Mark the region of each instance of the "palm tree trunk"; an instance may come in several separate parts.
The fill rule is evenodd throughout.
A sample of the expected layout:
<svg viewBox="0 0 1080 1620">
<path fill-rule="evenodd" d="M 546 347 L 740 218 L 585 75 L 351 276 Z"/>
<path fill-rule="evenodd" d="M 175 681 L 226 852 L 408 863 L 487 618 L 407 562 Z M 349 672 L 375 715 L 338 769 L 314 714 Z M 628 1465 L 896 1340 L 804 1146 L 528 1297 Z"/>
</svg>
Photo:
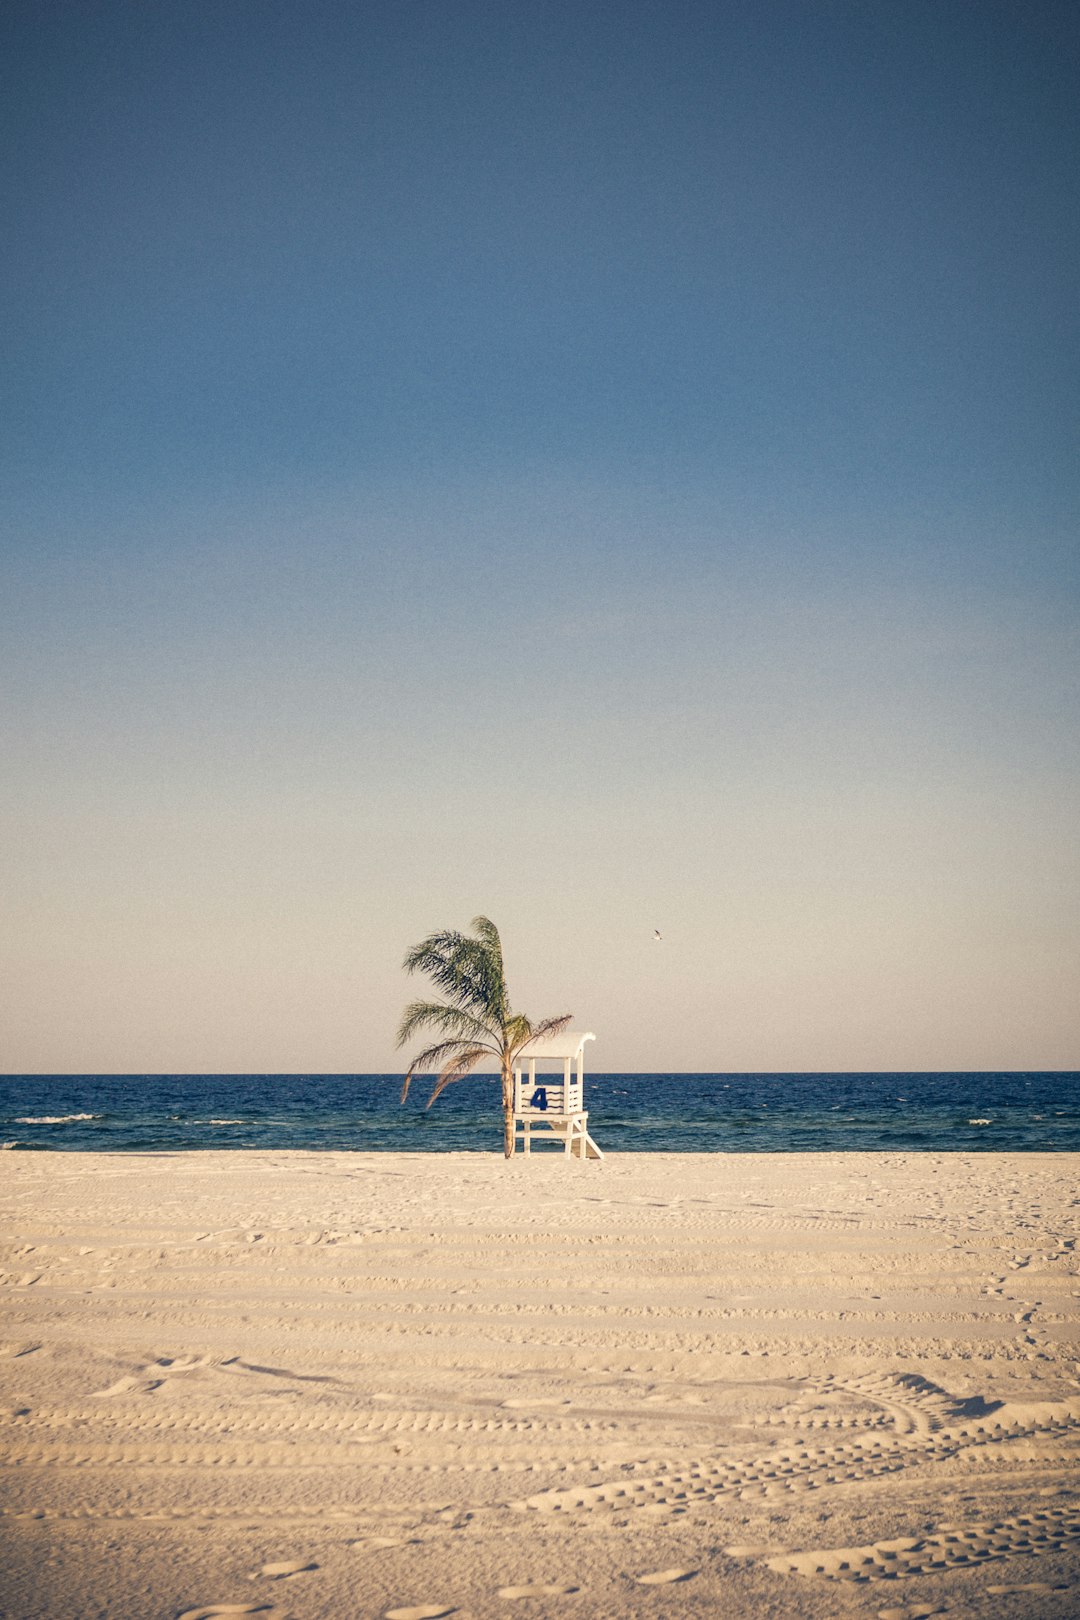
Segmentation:
<svg viewBox="0 0 1080 1620">
<path fill-rule="evenodd" d="M 514 1155 L 513 1087 L 513 1066 L 508 1056 L 504 1055 L 502 1061 L 502 1101 L 504 1120 L 504 1157 L 508 1159 Z"/>
</svg>

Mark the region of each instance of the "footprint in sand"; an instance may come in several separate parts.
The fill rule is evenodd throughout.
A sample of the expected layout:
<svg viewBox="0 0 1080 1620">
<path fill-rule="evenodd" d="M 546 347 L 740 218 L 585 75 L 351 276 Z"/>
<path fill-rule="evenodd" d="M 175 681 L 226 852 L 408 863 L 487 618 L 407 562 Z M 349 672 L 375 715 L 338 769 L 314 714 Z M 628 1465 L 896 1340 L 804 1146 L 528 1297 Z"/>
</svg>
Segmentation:
<svg viewBox="0 0 1080 1620">
<path fill-rule="evenodd" d="M 1066 1583 L 1053 1584 L 1042 1582 L 1033 1582 L 1024 1584 L 1002 1585 L 991 1585 L 984 1588 L 988 1595 L 1004 1595 L 1026 1593 L 1046 1595 L 1056 1592 L 1068 1591 L 1071 1587 Z"/>
<path fill-rule="evenodd" d="M 1050 1508 L 1005 1520 L 957 1526 L 940 1526 L 938 1532 L 918 1538 L 896 1538 L 861 1547 L 825 1549 L 769 1558 L 766 1565 L 776 1573 L 854 1581 L 887 1579 L 973 1565 L 997 1558 L 1057 1552 L 1080 1539 L 1080 1513 L 1071 1508 Z"/>
<path fill-rule="evenodd" d="M 673 1568 L 636 1577 L 638 1583 L 649 1586 L 669 1584 L 689 1580 L 697 1574 L 697 1570 L 681 1568 Z"/>
<path fill-rule="evenodd" d="M 138 1390 L 145 1392 L 151 1392 L 161 1386 L 162 1380 L 151 1380 L 139 1378 L 133 1375 L 126 1375 L 117 1380 L 114 1384 L 103 1390 L 92 1392 L 92 1398 L 108 1398 Z"/>
<path fill-rule="evenodd" d="M 442 1617 L 455 1613 L 453 1607 L 435 1604 L 398 1608 L 386 1611 L 385 1620 L 438 1620 Z"/>
<path fill-rule="evenodd" d="M 257 1614 L 264 1620 L 290 1620 L 287 1611 L 259 1603 L 250 1604 L 226 1604 L 205 1606 L 187 1611 L 178 1616 L 178 1620 L 215 1620 L 215 1617 Z"/>
<path fill-rule="evenodd" d="M 563 1595 L 576 1592 L 580 1589 L 572 1584 L 529 1584 L 503 1587 L 498 1589 L 497 1595 L 505 1599 L 517 1599 L 530 1597 Z"/>
<path fill-rule="evenodd" d="M 260 1576 L 271 1579 L 280 1579 L 304 1572 L 314 1570 L 319 1567 L 317 1563 L 310 1560 L 297 1559 L 272 1562 L 263 1565 L 259 1572 Z"/>
</svg>

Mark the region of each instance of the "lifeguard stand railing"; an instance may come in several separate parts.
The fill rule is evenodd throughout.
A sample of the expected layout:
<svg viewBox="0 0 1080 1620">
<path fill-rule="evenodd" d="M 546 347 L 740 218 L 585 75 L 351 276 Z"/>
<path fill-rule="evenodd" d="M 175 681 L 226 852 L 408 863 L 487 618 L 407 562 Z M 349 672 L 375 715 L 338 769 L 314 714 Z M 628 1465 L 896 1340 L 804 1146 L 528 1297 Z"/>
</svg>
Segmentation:
<svg viewBox="0 0 1080 1620">
<path fill-rule="evenodd" d="M 523 1153 L 530 1154 L 534 1130 L 538 1131 L 537 1142 L 556 1141 L 568 1155 L 600 1159 L 604 1156 L 587 1131 L 588 1114 L 584 1107 L 583 1049 L 586 1042 L 596 1038 L 592 1033 L 565 1032 L 533 1043 L 520 1054 L 514 1080 L 514 1145 L 521 1133 Z M 545 1065 L 558 1064 L 560 1072 L 545 1072 Z"/>
</svg>

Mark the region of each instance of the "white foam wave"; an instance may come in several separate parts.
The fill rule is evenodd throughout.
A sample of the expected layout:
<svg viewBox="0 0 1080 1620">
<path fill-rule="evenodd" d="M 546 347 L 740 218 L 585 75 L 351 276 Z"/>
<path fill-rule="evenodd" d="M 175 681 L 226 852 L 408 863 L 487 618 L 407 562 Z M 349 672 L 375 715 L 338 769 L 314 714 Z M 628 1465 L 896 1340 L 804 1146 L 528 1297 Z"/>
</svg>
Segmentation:
<svg viewBox="0 0 1080 1620">
<path fill-rule="evenodd" d="M 988 1125 L 993 1123 L 993 1120 L 989 1118 L 983 1118 L 971 1118 L 967 1121 L 969 1125 Z"/>
<path fill-rule="evenodd" d="M 28 1116 L 16 1118 L 15 1122 L 32 1125 L 49 1124 L 57 1124 L 90 1120 L 105 1117 L 101 1115 L 88 1113 L 77 1113 L 64 1116 Z"/>
</svg>

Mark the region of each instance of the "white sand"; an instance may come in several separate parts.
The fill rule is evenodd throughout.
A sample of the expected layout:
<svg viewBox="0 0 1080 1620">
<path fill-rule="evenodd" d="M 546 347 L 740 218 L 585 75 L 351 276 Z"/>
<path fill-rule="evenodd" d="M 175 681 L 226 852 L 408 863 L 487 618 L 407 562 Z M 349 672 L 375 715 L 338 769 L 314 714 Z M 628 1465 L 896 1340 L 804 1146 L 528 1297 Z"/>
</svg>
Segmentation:
<svg viewBox="0 0 1080 1620">
<path fill-rule="evenodd" d="M 4 1584 L 0 1613 L 9 1620 L 139 1620 L 246 1613 L 323 1620 L 384 1616 L 726 1617 L 833 1616 L 1069 1617 L 1080 1613 L 1080 1303 L 1076 1155 L 614 1155 L 598 1166 L 536 1153 L 529 1162 L 477 1155 L 224 1152 L 168 1155 L 4 1154 L 0 1200 L 0 1417 L 2 1421 Z"/>
</svg>

